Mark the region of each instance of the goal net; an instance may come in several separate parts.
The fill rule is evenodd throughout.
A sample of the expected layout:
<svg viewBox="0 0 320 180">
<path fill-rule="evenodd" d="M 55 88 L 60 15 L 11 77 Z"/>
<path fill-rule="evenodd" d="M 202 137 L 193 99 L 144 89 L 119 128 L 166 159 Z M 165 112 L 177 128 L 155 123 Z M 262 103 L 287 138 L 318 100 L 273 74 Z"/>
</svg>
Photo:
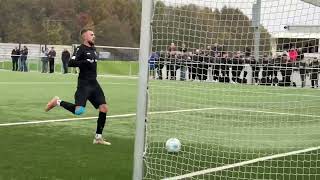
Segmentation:
<svg viewBox="0 0 320 180">
<path fill-rule="evenodd" d="M 146 127 L 144 163 L 144 179 L 224 179 L 229 180 L 252 179 L 320 179 L 320 111 L 320 95 L 318 90 L 320 21 L 320 8 L 314 3 L 309 3 L 297 0 L 155 0 L 152 21 L 152 54 L 149 60 L 149 68 L 148 109 Z M 168 138 L 178 138 L 181 143 L 181 150 L 177 153 L 168 153 L 164 144 Z"/>
</svg>

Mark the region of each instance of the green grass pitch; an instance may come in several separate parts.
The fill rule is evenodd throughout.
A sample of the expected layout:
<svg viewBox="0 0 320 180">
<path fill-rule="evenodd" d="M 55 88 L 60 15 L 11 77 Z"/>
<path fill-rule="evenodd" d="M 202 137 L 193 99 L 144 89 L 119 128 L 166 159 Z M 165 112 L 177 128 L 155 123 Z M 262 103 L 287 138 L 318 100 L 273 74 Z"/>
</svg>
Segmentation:
<svg viewBox="0 0 320 180">
<path fill-rule="evenodd" d="M 112 142 L 112 146 L 96 146 L 92 144 L 96 125 L 96 119 L 44 124 L 0 127 L 0 180 L 34 180 L 38 179 L 53 180 L 77 180 L 130 179 L 132 175 L 133 153 L 133 149 L 135 125 L 135 117 L 129 117 L 127 118 L 107 119 L 107 125 L 105 129 L 105 137 Z M 47 102 L 52 96 L 57 95 L 67 101 L 74 102 L 73 98 L 76 87 L 77 77 L 73 75 L 29 73 L 13 72 L 0 71 L 0 123 L 6 123 L 69 118 L 77 118 L 61 108 L 56 108 L 45 114 L 44 109 Z M 137 92 L 136 80 L 130 80 L 118 78 L 99 78 L 101 85 L 105 92 L 110 107 L 110 111 L 109 115 L 135 113 L 136 109 L 136 90 Z M 98 113 L 89 102 L 85 116 L 90 117 L 96 117 Z"/>
<path fill-rule="evenodd" d="M 150 81 L 150 112 L 211 108 L 217 108 L 205 111 L 197 110 L 193 111 L 158 114 L 151 114 L 148 126 L 148 148 L 146 161 L 148 165 L 147 179 L 155 179 L 179 175 L 209 168 L 213 168 L 275 154 L 312 147 L 319 146 L 320 133 L 319 129 L 320 125 L 320 91 L 311 89 L 304 89 L 207 83 L 170 81 Z M 112 142 L 112 146 L 97 146 L 92 144 L 96 123 L 96 119 L 26 125 L 6 126 L 0 126 L 0 180 L 105 180 L 122 180 L 131 179 L 132 175 L 134 137 L 135 131 L 135 116 L 121 118 L 108 118 L 104 136 Z M 30 73 L 0 71 L 0 124 L 17 122 L 51 120 L 69 118 L 78 118 L 61 108 L 56 108 L 46 114 L 43 108 L 48 100 L 57 95 L 64 100 L 73 102 L 77 76 L 73 75 Z M 315 180 L 320 179 L 320 150 L 247 165 L 212 173 L 197 177 L 201 179 L 290 179 L 298 180 L 302 179 Z M 105 92 L 110 108 L 109 116 L 136 113 L 137 79 L 132 79 L 109 77 L 99 77 L 98 79 Z M 165 140 L 170 137 L 178 137 L 182 142 L 182 151 L 177 154 L 169 154 L 165 152 L 164 146 Z M 88 102 L 87 111 L 84 117 L 92 117 L 97 116 L 97 112 Z"/>
</svg>

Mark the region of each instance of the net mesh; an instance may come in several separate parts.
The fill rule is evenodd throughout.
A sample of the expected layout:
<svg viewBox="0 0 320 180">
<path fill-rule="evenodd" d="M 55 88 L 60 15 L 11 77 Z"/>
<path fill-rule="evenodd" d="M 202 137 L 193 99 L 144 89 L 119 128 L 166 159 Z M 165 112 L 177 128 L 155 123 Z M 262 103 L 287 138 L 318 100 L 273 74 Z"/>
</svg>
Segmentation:
<svg viewBox="0 0 320 180">
<path fill-rule="evenodd" d="M 149 84 L 149 103 L 146 136 L 145 163 L 145 179 L 161 179 L 165 178 L 182 179 L 320 179 L 319 122 L 320 114 L 318 110 L 320 97 L 318 92 L 319 52 L 319 33 L 314 33 L 320 22 L 320 8 L 315 5 L 296 0 L 262 0 L 261 2 L 252 0 L 170 0 L 166 1 L 154 1 L 154 10 L 152 28 L 152 54 L 149 60 L 150 79 Z M 179 139 L 183 145 L 179 153 L 168 153 L 165 147 L 166 140 L 173 137 Z"/>
</svg>

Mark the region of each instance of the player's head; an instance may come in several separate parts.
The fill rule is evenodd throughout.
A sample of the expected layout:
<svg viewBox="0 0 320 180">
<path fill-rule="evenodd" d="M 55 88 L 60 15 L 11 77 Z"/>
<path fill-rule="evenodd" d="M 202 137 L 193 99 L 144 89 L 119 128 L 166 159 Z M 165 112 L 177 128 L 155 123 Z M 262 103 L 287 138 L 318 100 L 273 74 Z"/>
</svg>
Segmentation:
<svg viewBox="0 0 320 180">
<path fill-rule="evenodd" d="M 92 29 L 82 29 L 80 33 L 83 40 L 85 42 L 89 43 L 90 45 L 94 45 L 95 35 Z"/>
</svg>

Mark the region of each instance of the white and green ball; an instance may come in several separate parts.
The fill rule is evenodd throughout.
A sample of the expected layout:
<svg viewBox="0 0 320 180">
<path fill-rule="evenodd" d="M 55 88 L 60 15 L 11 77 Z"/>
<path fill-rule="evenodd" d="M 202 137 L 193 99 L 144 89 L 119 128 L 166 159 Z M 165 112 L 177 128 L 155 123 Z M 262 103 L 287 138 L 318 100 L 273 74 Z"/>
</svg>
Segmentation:
<svg viewBox="0 0 320 180">
<path fill-rule="evenodd" d="M 167 140 L 166 143 L 166 148 L 168 152 L 172 153 L 176 153 L 180 151 L 181 149 L 181 143 L 179 139 L 175 138 L 171 138 Z"/>
</svg>

